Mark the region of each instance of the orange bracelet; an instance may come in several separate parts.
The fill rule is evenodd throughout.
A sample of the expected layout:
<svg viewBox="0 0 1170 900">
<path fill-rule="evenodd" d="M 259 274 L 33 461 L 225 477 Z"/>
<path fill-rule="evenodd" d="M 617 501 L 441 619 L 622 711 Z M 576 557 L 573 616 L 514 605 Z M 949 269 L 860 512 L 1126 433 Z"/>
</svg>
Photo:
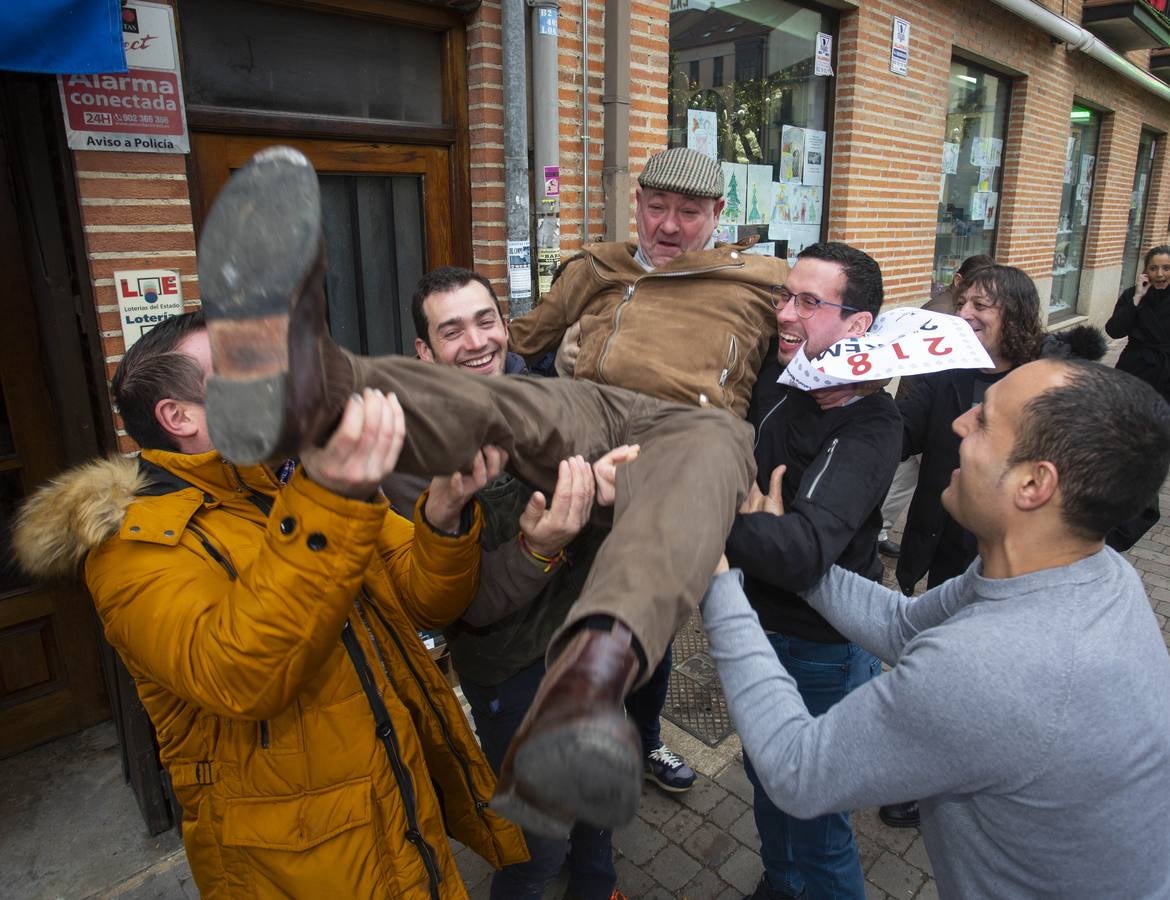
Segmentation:
<svg viewBox="0 0 1170 900">
<path fill-rule="evenodd" d="M 524 552 L 543 566 L 543 573 L 549 574 L 567 558 L 563 548 L 559 550 L 552 556 L 546 556 L 535 551 L 528 544 L 522 532 L 519 532 L 517 538 L 520 546 Z"/>
</svg>

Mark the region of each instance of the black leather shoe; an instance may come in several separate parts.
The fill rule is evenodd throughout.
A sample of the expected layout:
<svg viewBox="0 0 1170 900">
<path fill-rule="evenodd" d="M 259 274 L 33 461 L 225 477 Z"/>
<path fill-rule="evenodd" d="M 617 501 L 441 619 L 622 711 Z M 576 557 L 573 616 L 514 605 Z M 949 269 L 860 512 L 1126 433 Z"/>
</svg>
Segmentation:
<svg viewBox="0 0 1170 900">
<path fill-rule="evenodd" d="M 920 824 L 920 815 L 917 800 L 904 803 L 887 805 L 879 807 L 879 819 L 888 826 L 895 828 L 918 828 Z"/>
<path fill-rule="evenodd" d="M 879 541 L 877 546 L 879 553 L 887 557 L 896 558 L 900 557 L 900 544 L 896 542 L 887 539 Z"/>
</svg>

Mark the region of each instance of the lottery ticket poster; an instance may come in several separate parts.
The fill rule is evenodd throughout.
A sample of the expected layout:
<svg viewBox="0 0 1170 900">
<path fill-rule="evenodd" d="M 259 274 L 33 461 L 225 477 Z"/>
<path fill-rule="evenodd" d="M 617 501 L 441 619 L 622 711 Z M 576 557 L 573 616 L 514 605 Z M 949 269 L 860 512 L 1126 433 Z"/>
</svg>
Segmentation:
<svg viewBox="0 0 1170 900">
<path fill-rule="evenodd" d="M 960 317 L 911 308 L 880 313 L 866 336 L 841 340 L 810 361 L 803 352 L 798 352 L 777 381 L 806 391 L 846 384 L 955 369 L 992 368 L 994 364 L 968 324 Z"/>
</svg>

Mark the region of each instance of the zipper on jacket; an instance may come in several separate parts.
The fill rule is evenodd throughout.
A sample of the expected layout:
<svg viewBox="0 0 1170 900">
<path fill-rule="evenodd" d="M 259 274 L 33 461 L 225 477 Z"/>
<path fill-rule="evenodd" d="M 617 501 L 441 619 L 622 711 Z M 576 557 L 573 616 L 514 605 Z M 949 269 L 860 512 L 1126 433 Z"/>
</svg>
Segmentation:
<svg viewBox="0 0 1170 900">
<path fill-rule="evenodd" d="M 270 740 L 269 729 L 269 724 L 267 720 L 260 720 L 259 725 L 260 745 L 262 749 L 268 749 Z"/>
<path fill-rule="evenodd" d="M 833 453 L 839 441 L 839 438 L 834 438 L 830 443 L 827 450 L 824 464 L 814 479 L 807 492 L 805 498 L 811 500 L 819 482 L 829 468 Z"/>
<path fill-rule="evenodd" d="M 403 801 L 408 828 L 404 836 L 417 850 L 428 874 L 431 898 L 439 900 L 438 887 L 441 877 L 435 852 L 422 835 L 419 827 L 417 815 L 417 800 L 412 780 L 401 759 L 401 752 L 388 712 L 384 728 L 378 728 L 376 734 L 386 751 L 396 783 Z M 359 617 L 377 653 L 378 649 L 359 598 L 355 598 L 354 603 Z M 357 638 L 348 620 L 343 627 L 343 633 L 346 629 L 356 644 Z M 367 663 L 364 674 L 371 682 L 370 690 L 377 692 L 376 686 L 372 685 L 372 676 Z M 364 675 L 359 671 L 359 680 Z"/>
<path fill-rule="evenodd" d="M 234 581 L 238 579 L 238 574 L 231 563 L 222 552 L 215 547 L 201 529 L 195 526 L 192 522 L 188 522 L 187 529 L 196 535 L 205 550 L 214 561 L 221 565 L 225 569 L 230 581 Z"/>
<path fill-rule="evenodd" d="M 476 795 L 469 767 L 466 761 L 456 748 L 450 734 L 446 721 L 439 711 L 430 694 L 426 689 L 416 668 L 406 653 L 400 638 L 372 600 L 369 606 L 395 644 L 399 654 L 408 669 L 435 717 L 447 747 L 460 766 L 468 793 L 473 800 L 477 811 L 480 815 L 488 805 Z M 389 681 L 390 676 L 385 661 L 379 653 L 379 660 L 382 665 L 384 674 Z M 374 641 L 372 633 L 370 641 Z"/>
<path fill-rule="evenodd" d="M 671 278 L 686 277 L 728 269 L 742 268 L 744 263 L 737 262 L 695 270 L 687 270 L 676 272 L 660 272 L 650 271 L 639 277 L 633 283 L 626 286 L 626 292 L 615 311 L 611 333 L 607 339 L 598 360 L 597 367 L 598 380 L 602 383 L 608 383 L 604 376 L 604 365 L 610 351 L 612 344 L 618 333 L 622 312 L 631 300 L 636 287 L 640 282 L 649 278 Z"/>
<path fill-rule="evenodd" d="M 246 495 L 246 499 L 259 509 L 266 517 L 270 514 L 273 506 L 273 499 L 256 491 L 244 482 L 235 464 L 227 461 L 228 467 L 236 484 L 237 491 Z"/>
<path fill-rule="evenodd" d="M 611 348 L 612 343 L 618 331 L 623 310 L 630 301 L 637 283 L 627 285 L 625 294 L 615 310 L 611 332 L 607 339 L 597 362 L 597 377 L 603 383 L 608 383 L 604 376 L 604 366 Z"/>
<path fill-rule="evenodd" d="M 786 393 L 768 412 L 761 420 L 756 429 L 756 433 L 753 448 L 754 449 L 758 448 L 759 440 L 765 424 L 772 414 L 784 404 L 788 398 L 788 394 Z"/>
</svg>

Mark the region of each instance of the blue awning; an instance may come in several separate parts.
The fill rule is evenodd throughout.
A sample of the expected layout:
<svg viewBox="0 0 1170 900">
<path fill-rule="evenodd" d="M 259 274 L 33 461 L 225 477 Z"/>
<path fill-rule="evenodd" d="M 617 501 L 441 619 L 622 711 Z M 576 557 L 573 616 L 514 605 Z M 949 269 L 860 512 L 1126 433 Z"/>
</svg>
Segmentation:
<svg viewBox="0 0 1170 900">
<path fill-rule="evenodd" d="M 123 42 L 121 5 L 119 0 L 25 0 L 25 2 L 0 2 L 0 70 L 61 74 L 85 74 L 127 71 Z"/>
</svg>

